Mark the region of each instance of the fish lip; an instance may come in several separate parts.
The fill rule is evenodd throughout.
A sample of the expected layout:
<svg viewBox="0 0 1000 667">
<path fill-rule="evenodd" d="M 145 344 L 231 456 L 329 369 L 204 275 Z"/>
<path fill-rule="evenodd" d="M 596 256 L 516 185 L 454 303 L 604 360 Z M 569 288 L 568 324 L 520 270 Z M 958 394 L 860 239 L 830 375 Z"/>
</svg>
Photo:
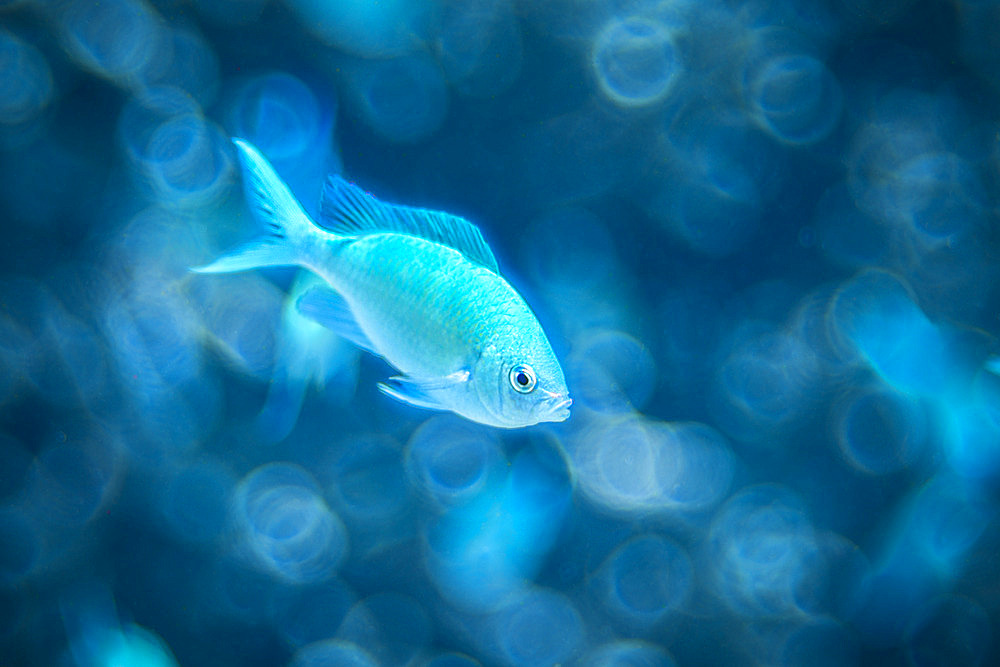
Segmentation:
<svg viewBox="0 0 1000 667">
<path fill-rule="evenodd" d="M 570 415 L 569 408 L 574 401 L 566 395 L 553 395 L 546 401 L 547 405 L 546 412 L 549 418 L 547 421 L 556 421 L 554 422 L 565 421 Z"/>
<path fill-rule="evenodd" d="M 551 409 L 552 412 L 568 411 L 569 407 L 572 405 L 573 401 L 571 398 L 567 397 L 562 400 L 556 403 Z"/>
</svg>

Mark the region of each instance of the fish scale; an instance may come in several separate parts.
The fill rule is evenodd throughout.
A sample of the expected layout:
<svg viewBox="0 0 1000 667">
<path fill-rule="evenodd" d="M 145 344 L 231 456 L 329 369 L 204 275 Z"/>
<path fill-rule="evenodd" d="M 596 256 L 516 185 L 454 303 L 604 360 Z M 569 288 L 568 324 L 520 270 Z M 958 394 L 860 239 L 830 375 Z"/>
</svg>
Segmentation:
<svg viewBox="0 0 1000 667">
<path fill-rule="evenodd" d="M 348 243 L 340 253 L 328 279 L 344 295 L 361 326 L 394 366 L 412 368 L 414 373 L 425 375 L 446 374 L 460 369 L 469 362 L 465 354 L 455 354 L 455 350 L 481 347 L 483 323 L 474 328 L 482 299 L 467 297 L 469 293 L 459 289 L 478 271 L 475 266 L 450 249 L 415 238 L 397 234 L 366 236 Z M 383 322 L 387 326 L 373 327 L 370 322 Z M 385 261 L 373 261 L 372 257 L 386 257 Z"/>
</svg>

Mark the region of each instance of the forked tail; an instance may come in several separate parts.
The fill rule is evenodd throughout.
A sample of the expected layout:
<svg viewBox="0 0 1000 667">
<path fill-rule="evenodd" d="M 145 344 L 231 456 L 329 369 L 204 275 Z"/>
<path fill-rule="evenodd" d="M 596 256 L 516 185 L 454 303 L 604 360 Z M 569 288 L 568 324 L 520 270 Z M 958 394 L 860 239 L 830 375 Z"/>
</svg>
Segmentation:
<svg viewBox="0 0 1000 667">
<path fill-rule="evenodd" d="M 269 266 L 302 265 L 306 260 L 308 250 L 315 241 L 318 230 L 269 163 L 250 143 L 234 138 L 242 169 L 244 187 L 249 207 L 257 218 L 266 225 L 266 235 L 236 248 L 207 265 L 190 269 L 202 273 L 221 273 L 236 272 Z"/>
</svg>

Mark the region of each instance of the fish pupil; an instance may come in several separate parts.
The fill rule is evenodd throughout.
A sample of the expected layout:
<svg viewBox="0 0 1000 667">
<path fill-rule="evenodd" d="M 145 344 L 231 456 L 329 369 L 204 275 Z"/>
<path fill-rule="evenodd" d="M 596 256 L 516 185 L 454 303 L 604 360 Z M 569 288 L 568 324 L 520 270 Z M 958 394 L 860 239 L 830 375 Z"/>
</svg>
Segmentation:
<svg viewBox="0 0 1000 667">
<path fill-rule="evenodd" d="M 530 393 L 534 389 L 536 381 L 534 374 L 529 367 L 522 365 L 511 369 L 509 376 L 509 380 L 514 389 L 521 393 Z"/>
</svg>

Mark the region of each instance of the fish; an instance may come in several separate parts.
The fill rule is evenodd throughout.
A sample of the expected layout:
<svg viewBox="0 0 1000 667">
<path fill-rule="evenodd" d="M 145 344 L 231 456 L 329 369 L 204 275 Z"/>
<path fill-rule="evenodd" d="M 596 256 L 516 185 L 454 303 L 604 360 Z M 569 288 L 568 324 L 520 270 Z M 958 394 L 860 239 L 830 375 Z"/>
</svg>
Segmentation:
<svg viewBox="0 0 1000 667">
<path fill-rule="evenodd" d="M 501 428 L 518 428 L 569 419 L 572 402 L 561 366 L 537 317 L 516 289 L 500 274 L 497 261 L 479 229 L 465 218 L 444 212 L 385 203 L 335 173 L 326 178 L 320 203 L 320 225 L 313 221 L 264 157 L 249 142 L 234 138 L 249 208 L 268 233 L 192 271 L 209 274 L 236 272 L 274 266 L 299 266 L 317 275 L 323 281 L 302 294 L 296 303 L 300 313 L 337 333 L 358 347 L 384 359 L 400 373 L 377 385 L 380 390 L 394 399 L 419 408 L 451 412 L 478 423 Z"/>
</svg>

